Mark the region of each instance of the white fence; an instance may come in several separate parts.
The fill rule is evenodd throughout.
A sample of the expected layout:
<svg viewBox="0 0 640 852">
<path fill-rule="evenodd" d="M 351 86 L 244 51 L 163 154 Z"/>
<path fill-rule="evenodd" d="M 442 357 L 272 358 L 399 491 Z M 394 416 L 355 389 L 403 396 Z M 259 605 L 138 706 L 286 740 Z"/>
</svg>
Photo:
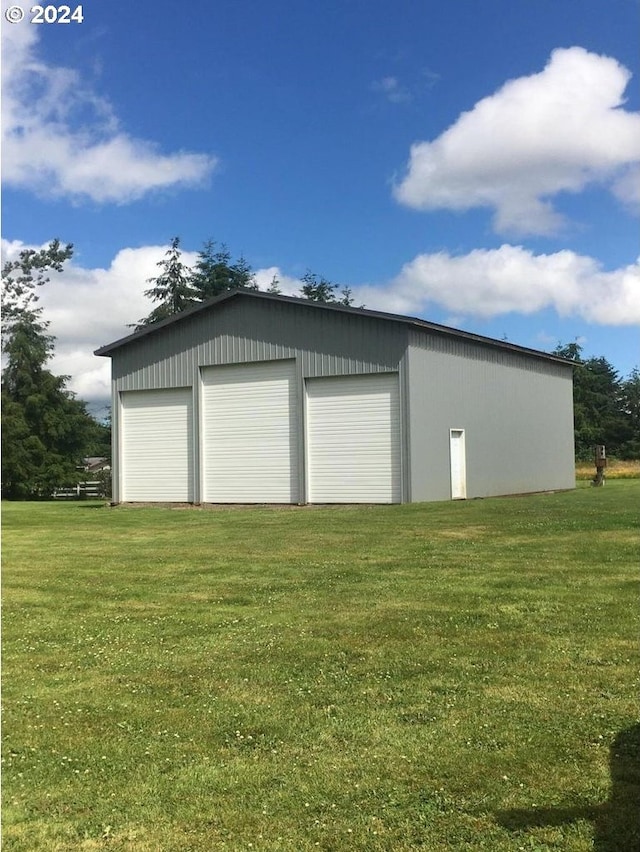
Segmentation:
<svg viewBox="0 0 640 852">
<path fill-rule="evenodd" d="M 78 500 L 83 499 L 99 499 L 105 497 L 105 482 L 100 480 L 88 481 L 78 483 L 77 485 L 66 488 L 59 488 L 54 490 L 53 497 L 55 499 Z"/>
</svg>

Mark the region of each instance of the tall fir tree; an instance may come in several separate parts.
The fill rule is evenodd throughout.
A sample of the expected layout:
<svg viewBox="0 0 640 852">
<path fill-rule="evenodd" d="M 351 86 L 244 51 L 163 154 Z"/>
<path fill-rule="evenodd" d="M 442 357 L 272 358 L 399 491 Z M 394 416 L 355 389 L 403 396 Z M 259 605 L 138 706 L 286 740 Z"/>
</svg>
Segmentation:
<svg viewBox="0 0 640 852">
<path fill-rule="evenodd" d="M 95 433 L 96 425 L 81 402 L 66 387 L 68 377 L 54 375 L 45 367 L 54 351 L 54 337 L 48 333 L 49 324 L 42 316 L 42 309 L 38 304 L 37 289 L 48 281 L 51 271 L 61 271 L 66 260 L 72 258 L 73 250 L 71 243 L 64 247 L 55 239 L 44 250 L 22 250 L 17 260 L 4 263 L 2 270 L 2 300 L 4 323 L 2 348 L 7 360 L 2 376 L 2 496 L 11 499 L 24 499 L 49 497 L 56 486 L 63 486 L 77 480 L 77 471 Z"/>
<path fill-rule="evenodd" d="M 190 278 L 190 283 L 194 290 L 198 301 L 205 301 L 232 289 L 245 289 L 258 290 L 252 267 L 242 255 L 233 263 L 230 251 L 224 243 L 217 247 L 215 240 L 207 240 L 200 251 Z"/>
<path fill-rule="evenodd" d="M 205 242 L 199 253 L 190 278 L 190 283 L 195 292 L 195 296 L 198 301 L 204 301 L 219 295 L 227 290 L 232 289 L 233 285 L 232 281 L 233 277 L 231 262 L 231 255 L 226 245 L 222 244 L 217 248 L 216 242 L 210 239 Z"/>
<path fill-rule="evenodd" d="M 159 261 L 157 265 L 161 272 L 158 276 L 148 279 L 147 283 L 153 285 L 145 291 L 145 295 L 153 301 L 159 303 L 147 316 L 139 321 L 136 328 L 141 328 L 167 318 L 196 304 L 198 295 L 196 290 L 192 284 L 192 274 L 190 268 L 183 263 L 180 245 L 180 238 L 176 236 L 172 240 L 163 260 Z"/>
<path fill-rule="evenodd" d="M 231 282 L 233 288 L 244 289 L 257 290 L 258 286 L 251 266 L 242 254 L 235 263 L 231 267 Z"/>
<path fill-rule="evenodd" d="M 302 286 L 300 290 L 300 295 L 311 301 L 316 301 L 326 303 L 337 303 L 336 294 L 337 286 L 321 276 L 308 270 L 302 278 Z"/>
<path fill-rule="evenodd" d="M 339 287 L 325 278 L 308 270 L 302 278 L 303 285 L 300 290 L 300 295 L 305 298 L 314 301 L 345 306 L 353 306 L 353 301 L 352 290 L 348 287 L 343 287 L 340 291 L 340 298 L 335 294 Z M 364 304 L 359 307 L 363 308 Z"/>
<path fill-rule="evenodd" d="M 628 418 L 629 432 L 628 438 L 623 446 L 623 457 L 636 459 L 640 459 L 640 368 L 635 367 L 622 384 L 622 404 L 624 411 Z"/>
<path fill-rule="evenodd" d="M 274 274 L 268 288 L 266 292 L 275 295 L 281 295 L 282 291 L 280 286 L 280 282 L 276 274 Z"/>
<path fill-rule="evenodd" d="M 582 348 L 576 341 L 568 344 L 559 344 L 553 353 L 574 362 L 574 426 L 576 459 L 591 460 L 595 444 L 604 444 L 610 456 L 627 457 L 628 447 L 633 438 L 634 430 L 631 414 L 625 403 L 624 383 L 615 369 L 603 355 L 582 360 Z"/>
</svg>

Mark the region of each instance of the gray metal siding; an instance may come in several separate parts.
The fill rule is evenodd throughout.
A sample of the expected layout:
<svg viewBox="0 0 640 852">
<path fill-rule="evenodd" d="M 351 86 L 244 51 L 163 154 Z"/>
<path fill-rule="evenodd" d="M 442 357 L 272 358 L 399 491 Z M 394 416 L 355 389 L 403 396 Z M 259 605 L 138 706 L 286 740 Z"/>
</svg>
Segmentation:
<svg viewBox="0 0 640 852">
<path fill-rule="evenodd" d="M 438 335 L 410 331 L 408 359 L 411 501 L 448 500 L 451 495 L 449 444 L 450 429 L 465 429 L 468 497 L 474 497 L 570 488 L 575 486 L 573 443 L 572 370 L 569 366 L 473 343 L 442 338 Z"/>
<path fill-rule="evenodd" d="M 406 349 L 407 330 L 402 325 L 362 316 L 320 310 L 287 303 L 237 300 L 198 314 L 167 327 L 157 335 L 148 335 L 113 352 L 113 377 L 117 390 L 136 390 L 194 385 L 200 366 L 231 364 L 293 358 L 300 359 L 304 377 L 395 371 Z"/>
<path fill-rule="evenodd" d="M 114 500 L 118 502 L 120 391 L 191 386 L 193 395 L 194 446 L 195 502 L 203 499 L 200 491 L 201 367 L 289 359 L 296 359 L 297 406 L 302 423 L 305 417 L 304 379 L 316 377 L 399 372 L 403 501 L 445 500 L 450 498 L 449 429 L 465 429 L 467 460 L 467 492 L 469 497 L 573 487 L 572 367 L 523 353 L 386 319 L 273 300 L 239 298 L 215 305 L 124 345 L 112 352 L 114 452 Z M 304 430 L 298 429 L 299 494 L 306 494 Z"/>
<path fill-rule="evenodd" d="M 120 391 L 191 386 L 193 390 L 194 430 L 202 429 L 201 394 L 201 367 L 238 364 L 294 358 L 296 362 L 297 405 L 300 421 L 304 422 L 304 382 L 305 378 L 398 371 L 404 376 L 407 334 L 407 327 L 379 319 L 279 302 L 237 300 L 217 306 L 214 310 L 202 312 L 124 346 L 112 353 L 113 399 L 113 417 L 114 501 L 121 499 L 119 489 L 119 419 Z M 194 434 L 195 502 L 202 501 L 202 461 L 200 457 L 201 437 Z M 298 458 L 299 494 L 306 494 L 303 430 L 301 425 L 298 431 Z M 407 444 L 403 439 L 403 499 L 408 499 L 405 457 Z M 403 436 L 406 426 L 404 403 L 405 380 L 400 387 Z"/>
</svg>

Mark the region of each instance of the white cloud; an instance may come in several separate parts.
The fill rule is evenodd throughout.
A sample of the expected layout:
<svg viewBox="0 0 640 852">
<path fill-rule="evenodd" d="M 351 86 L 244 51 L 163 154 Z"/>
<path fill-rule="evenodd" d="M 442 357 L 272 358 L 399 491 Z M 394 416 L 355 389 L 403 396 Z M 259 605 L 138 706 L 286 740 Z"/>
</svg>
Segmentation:
<svg viewBox="0 0 640 852">
<path fill-rule="evenodd" d="M 282 295 L 291 296 L 298 295 L 303 282 L 299 279 L 288 276 L 283 273 L 279 267 L 273 266 L 274 267 L 265 268 L 255 271 L 256 282 L 260 290 L 268 290 L 275 276 Z"/>
<path fill-rule="evenodd" d="M 158 274 L 156 263 L 164 257 L 166 246 L 146 246 L 138 249 L 128 248 L 119 251 L 108 268 L 85 269 L 74 261 L 68 263 L 61 274 L 51 273 L 50 282 L 37 291 L 44 311 L 44 318 L 50 321 L 49 332 L 56 337 L 55 354 L 48 367 L 55 373 L 72 376 L 68 387 L 85 400 L 110 399 L 110 360 L 92 356 L 95 349 L 132 332 L 128 325 L 136 322 L 150 311 L 152 304 L 143 294 L 149 286 L 147 279 Z M 23 248 L 41 248 L 37 246 L 28 246 L 20 242 L 2 240 L 3 260 L 12 260 Z M 195 259 L 196 253 L 183 252 L 183 262 L 190 265 Z"/>
<path fill-rule="evenodd" d="M 421 94 L 434 88 L 441 78 L 439 74 L 428 68 L 424 68 L 407 83 L 394 75 L 388 75 L 374 81 L 371 85 L 371 90 L 382 96 L 389 102 L 395 104 L 408 104 L 419 98 Z"/>
<path fill-rule="evenodd" d="M 372 87 L 373 91 L 380 93 L 391 103 L 406 103 L 412 100 L 412 96 L 408 89 L 400 83 L 397 77 L 393 76 L 388 76 L 373 82 Z"/>
<path fill-rule="evenodd" d="M 603 271 L 597 260 L 566 250 L 551 254 L 534 254 L 521 246 L 503 245 L 498 249 L 488 250 L 480 249 L 461 256 L 452 256 L 445 252 L 420 255 L 404 266 L 399 275 L 386 286 L 353 288 L 356 300 L 365 302 L 368 307 L 404 314 L 423 316 L 431 304 L 454 313 L 488 318 L 513 312 L 528 315 L 551 307 L 561 316 L 574 316 L 595 324 L 618 326 L 640 324 L 640 264 L 635 264 L 609 272 Z"/>
<path fill-rule="evenodd" d="M 26 18 L 22 23 L 2 26 L 3 77 L 2 122 L 3 182 L 11 186 L 27 189 L 44 196 L 65 197 L 75 200 L 89 199 L 101 203 L 125 203 L 137 200 L 149 192 L 173 187 L 198 185 L 207 179 L 217 163 L 214 156 L 185 152 L 162 154 L 154 143 L 134 138 L 121 129 L 109 103 L 84 84 L 79 73 L 71 69 L 48 65 L 37 57 L 38 27 L 27 25 Z M 2 0 L 3 13 L 8 2 Z"/>
<path fill-rule="evenodd" d="M 566 251 L 539 256 L 519 246 L 504 245 L 496 250 L 477 250 L 458 257 L 443 253 L 420 255 L 405 265 L 397 276 L 382 286 L 353 286 L 355 304 L 365 303 L 368 308 L 427 318 L 434 305 L 450 313 L 449 325 L 464 327 L 464 316 L 492 317 L 510 313 L 531 314 L 551 307 L 561 316 L 574 316 L 595 324 L 618 326 L 640 324 L 640 264 L 605 273 L 595 259 Z M 54 373 L 72 376 L 69 387 L 87 401 L 107 402 L 110 396 L 110 359 L 94 357 L 93 350 L 133 332 L 128 326 L 148 314 L 152 304 L 144 295 L 148 279 L 158 274 L 157 262 L 165 257 L 166 245 L 121 249 L 107 268 L 83 268 L 75 258 L 60 275 L 52 274 L 50 283 L 39 289 L 40 300 L 57 343 L 50 367 Z M 264 291 L 276 274 L 284 295 L 297 295 L 301 280 L 283 274 L 278 266 L 256 270 L 256 282 Z M 19 241 L 3 241 L 3 255 L 6 260 L 16 257 L 21 249 L 29 247 Z M 183 263 L 193 266 L 198 253 L 183 251 Z"/>
<path fill-rule="evenodd" d="M 50 282 L 37 291 L 45 317 L 50 323 L 49 332 L 56 337 L 55 353 L 48 367 L 56 374 L 71 376 L 69 386 L 80 398 L 91 401 L 107 401 L 110 397 L 110 359 L 93 356 L 94 350 L 134 332 L 129 326 L 148 314 L 153 305 L 143 292 L 149 288 L 148 279 L 158 275 L 157 263 L 164 258 L 168 246 L 153 245 L 119 250 L 108 268 L 84 268 L 74 259 L 66 265 L 63 272 L 50 274 Z M 299 292 L 301 280 L 286 275 L 276 266 L 256 270 L 255 275 L 260 289 L 266 290 L 276 275 L 283 295 L 294 295 Z M 2 239 L 2 262 L 15 259 L 24 248 L 41 249 L 18 240 L 9 241 Z M 183 251 L 181 259 L 186 266 L 193 267 L 198 257 L 197 252 Z"/>
<path fill-rule="evenodd" d="M 547 66 L 541 73 L 509 81 L 494 94 L 480 101 L 434 141 L 412 144 L 406 177 L 393 189 L 396 199 L 407 206 L 423 210 L 446 209 L 463 211 L 477 206 L 495 209 L 494 226 L 500 232 L 551 234 L 564 222 L 549 199 L 561 192 L 579 192 L 592 182 L 606 185 L 624 202 L 637 202 L 640 198 L 640 114 L 623 110 L 623 94 L 631 76 L 629 71 L 612 58 L 596 55 L 578 47 L 554 50 Z"/>
</svg>

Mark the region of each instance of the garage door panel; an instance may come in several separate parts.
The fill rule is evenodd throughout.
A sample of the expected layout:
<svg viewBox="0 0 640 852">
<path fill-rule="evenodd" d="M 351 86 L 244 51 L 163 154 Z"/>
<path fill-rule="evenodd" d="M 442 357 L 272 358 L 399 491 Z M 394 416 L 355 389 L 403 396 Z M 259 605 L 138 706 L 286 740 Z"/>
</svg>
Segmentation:
<svg viewBox="0 0 640 852">
<path fill-rule="evenodd" d="M 203 388 L 203 439 L 204 499 L 209 502 L 235 502 L 244 503 L 267 502 L 285 503 L 298 502 L 298 474 L 297 411 L 295 386 L 295 361 L 274 361 L 251 364 L 204 368 L 202 372 Z"/>
<path fill-rule="evenodd" d="M 193 443 L 192 420 L 192 392 L 190 388 L 173 389 L 141 391 L 129 391 L 121 393 L 122 411 L 122 499 L 126 502 L 193 502 Z"/>
<path fill-rule="evenodd" d="M 400 477 L 400 428 L 398 374 L 375 374 L 375 375 L 307 379 L 307 422 L 309 502 L 373 502 L 386 503 L 399 502 L 401 498 Z"/>
</svg>

